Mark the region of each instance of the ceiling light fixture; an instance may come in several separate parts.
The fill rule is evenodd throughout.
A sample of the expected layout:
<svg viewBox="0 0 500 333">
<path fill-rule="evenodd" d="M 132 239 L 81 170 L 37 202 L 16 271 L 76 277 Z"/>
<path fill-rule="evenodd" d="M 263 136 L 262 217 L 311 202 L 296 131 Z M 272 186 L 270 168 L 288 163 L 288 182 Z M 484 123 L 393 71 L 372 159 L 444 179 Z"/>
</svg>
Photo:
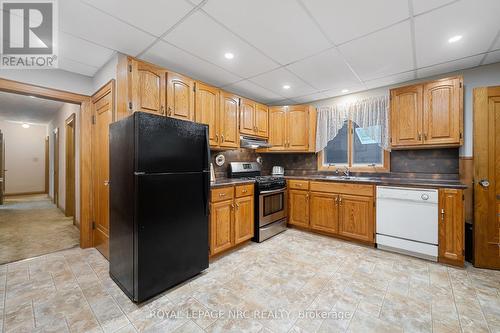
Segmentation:
<svg viewBox="0 0 500 333">
<path fill-rule="evenodd" d="M 349 92 L 349 90 L 348 89 L 344 89 L 340 92 L 345 93 Z"/>
<path fill-rule="evenodd" d="M 291 86 L 289 85 L 283 85 L 283 89 L 287 90 L 291 88 Z"/>
<path fill-rule="evenodd" d="M 25 123 L 23 123 L 22 126 L 23 128 L 27 129 L 31 126 L 29 124 Z"/>
<path fill-rule="evenodd" d="M 226 52 L 224 55 L 225 58 L 230 60 L 231 59 L 235 58 L 234 57 L 234 54 L 230 52 Z"/>
<path fill-rule="evenodd" d="M 455 36 L 454 36 L 448 39 L 449 44 L 450 43 L 454 43 L 460 41 L 462 39 L 462 35 L 457 35 Z"/>
</svg>

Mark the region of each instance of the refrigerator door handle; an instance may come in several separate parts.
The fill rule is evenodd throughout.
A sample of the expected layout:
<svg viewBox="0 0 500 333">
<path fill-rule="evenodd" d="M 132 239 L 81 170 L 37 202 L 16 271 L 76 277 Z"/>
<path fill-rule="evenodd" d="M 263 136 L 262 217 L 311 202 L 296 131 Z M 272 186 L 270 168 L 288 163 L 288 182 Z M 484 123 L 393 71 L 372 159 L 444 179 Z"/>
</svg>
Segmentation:
<svg viewBox="0 0 500 333">
<path fill-rule="evenodd" d="M 210 174 L 211 173 L 203 171 L 203 194 L 205 209 L 205 216 L 209 216 L 210 212 L 209 213 L 209 208 L 210 194 L 209 196 L 210 190 L 210 178 L 209 180 Z"/>
<path fill-rule="evenodd" d="M 209 168 L 210 162 L 210 148 L 209 139 L 209 135 L 208 130 L 209 132 L 208 126 L 206 126 L 205 131 L 205 148 L 206 158 L 204 162 L 205 164 L 203 167 L 203 171 L 209 171 L 210 167 Z"/>
</svg>

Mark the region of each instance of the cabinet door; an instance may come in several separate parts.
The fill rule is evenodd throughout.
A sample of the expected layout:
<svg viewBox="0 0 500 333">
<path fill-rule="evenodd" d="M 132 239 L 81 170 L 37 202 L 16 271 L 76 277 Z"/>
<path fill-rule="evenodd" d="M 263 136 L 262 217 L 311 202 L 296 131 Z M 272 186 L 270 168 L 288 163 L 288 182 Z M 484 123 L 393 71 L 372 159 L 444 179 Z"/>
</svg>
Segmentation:
<svg viewBox="0 0 500 333">
<path fill-rule="evenodd" d="M 305 227 L 309 227 L 309 191 L 291 190 L 289 192 L 289 219 L 288 223 L 294 225 Z"/>
<path fill-rule="evenodd" d="M 210 222 L 211 220 L 210 235 L 210 252 L 212 255 L 228 249 L 234 244 L 233 231 L 233 220 L 234 216 L 233 209 L 234 204 L 232 200 L 230 200 L 211 204 L 211 215 Z"/>
<path fill-rule="evenodd" d="M 435 145 L 459 145 L 461 140 L 462 107 L 460 101 L 461 94 L 460 81 L 459 77 L 454 79 L 442 80 L 429 83 L 424 86 L 424 111 L 423 115 L 424 133 L 424 144 Z"/>
<path fill-rule="evenodd" d="M 167 73 L 167 116 L 180 119 L 192 121 L 195 119 L 194 114 L 195 110 L 194 107 L 195 101 L 194 94 L 194 81 L 187 77 L 174 73 Z"/>
<path fill-rule="evenodd" d="M 131 99 L 133 111 L 140 111 L 163 115 L 165 115 L 165 105 L 166 87 L 165 89 L 166 74 L 166 70 L 135 60 L 131 60 Z"/>
<path fill-rule="evenodd" d="M 255 102 L 250 100 L 246 99 L 241 99 L 240 104 L 240 132 L 243 134 L 252 135 L 256 135 L 255 116 L 256 107 Z"/>
<path fill-rule="evenodd" d="M 217 147 L 219 143 L 219 89 L 196 81 L 196 89 L 195 96 L 196 94 L 195 109 L 196 121 L 200 123 L 207 124 L 209 127 L 209 143 L 211 147 Z"/>
<path fill-rule="evenodd" d="M 268 149 L 271 151 L 280 151 L 285 150 L 286 142 L 285 136 L 286 134 L 286 107 L 271 107 L 269 110 L 269 143 L 273 146 Z"/>
<path fill-rule="evenodd" d="M 310 197 L 310 224 L 312 229 L 332 233 L 338 233 L 338 194 L 320 193 L 311 192 Z"/>
<path fill-rule="evenodd" d="M 438 245 L 439 261 L 451 264 L 463 266 L 464 262 L 464 223 L 463 210 L 462 191 L 455 189 L 441 189 L 439 192 L 439 236 Z"/>
<path fill-rule="evenodd" d="M 374 230 L 373 198 L 367 197 L 348 195 L 340 195 L 339 198 L 340 215 L 339 220 L 339 234 L 343 236 L 367 242 L 373 242 Z"/>
<path fill-rule="evenodd" d="M 309 108 L 306 106 L 291 106 L 288 108 L 287 123 L 287 150 L 300 151 L 307 151 L 309 146 Z"/>
<path fill-rule="evenodd" d="M 220 146 L 230 148 L 239 148 L 239 142 L 238 119 L 239 109 L 239 98 L 238 96 L 221 91 L 220 96 L 220 110 L 219 114 L 220 126 Z"/>
<path fill-rule="evenodd" d="M 235 244 L 238 244 L 252 238 L 254 235 L 254 196 L 248 196 L 235 199 L 235 224 L 234 222 L 235 230 Z"/>
<path fill-rule="evenodd" d="M 260 136 L 261 137 L 268 138 L 269 134 L 269 125 L 268 127 L 269 119 L 269 110 L 267 106 L 265 105 L 260 104 L 256 104 L 255 117 L 256 135 Z"/>
<path fill-rule="evenodd" d="M 413 146 L 423 144 L 422 127 L 422 99 L 423 89 L 422 85 L 415 85 L 413 86 L 405 87 L 391 90 L 391 110 L 390 114 L 392 142 L 391 143 L 392 147 L 405 146 Z"/>
</svg>

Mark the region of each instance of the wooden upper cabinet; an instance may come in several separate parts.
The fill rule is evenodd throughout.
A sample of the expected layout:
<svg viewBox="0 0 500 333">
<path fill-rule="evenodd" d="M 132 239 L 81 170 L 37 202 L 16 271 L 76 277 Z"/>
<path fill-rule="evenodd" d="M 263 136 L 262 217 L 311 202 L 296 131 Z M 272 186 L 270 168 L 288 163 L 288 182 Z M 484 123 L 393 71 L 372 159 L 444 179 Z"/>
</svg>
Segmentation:
<svg viewBox="0 0 500 333">
<path fill-rule="evenodd" d="M 269 143 L 273 146 L 268 149 L 271 151 L 281 151 L 285 150 L 286 146 L 286 111 L 285 107 L 270 107 L 269 110 Z"/>
<path fill-rule="evenodd" d="M 339 195 L 337 194 L 311 192 L 310 197 L 310 221 L 311 229 L 331 233 L 338 233 L 338 210 L 339 208 L 338 203 Z"/>
<path fill-rule="evenodd" d="M 210 228 L 210 252 L 212 255 L 228 249 L 233 246 L 234 242 L 233 233 L 233 221 L 234 217 L 233 210 L 234 204 L 232 200 L 228 200 L 211 204 L 211 212 L 210 219 L 211 223 Z"/>
<path fill-rule="evenodd" d="M 424 132 L 424 143 L 440 145 L 447 144 L 453 144 L 457 145 L 461 143 L 462 138 L 461 125 L 463 115 L 461 105 L 461 81 L 458 77 L 452 79 L 435 81 L 424 85 L 424 102 L 423 106 Z"/>
<path fill-rule="evenodd" d="M 423 143 L 422 130 L 422 104 L 423 88 L 420 84 L 415 86 L 405 87 L 391 90 L 391 115 L 392 147 L 419 145 Z"/>
<path fill-rule="evenodd" d="M 309 110 L 308 106 L 289 106 L 287 113 L 287 143 L 286 145 L 288 150 L 299 151 L 307 151 L 309 147 Z"/>
<path fill-rule="evenodd" d="M 290 200 L 289 208 L 289 218 L 288 223 L 294 225 L 305 227 L 309 227 L 309 192 L 300 190 L 289 190 L 289 202 Z"/>
<path fill-rule="evenodd" d="M 219 94 L 219 89 L 196 81 L 195 102 L 195 110 L 196 122 L 207 124 L 209 127 L 209 145 L 216 148 L 219 144 Z"/>
<path fill-rule="evenodd" d="M 235 214 L 234 226 L 235 244 L 238 244 L 242 242 L 252 238 L 254 235 L 254 196 L 246 196 L 239 198 L 235 199 Z"/>
<path fill-rule="evenodd" d="M 142 111 L 156 114 L 165 115 L 165 105 L 166 89 L 165 85 L 166 81 L 166 71 L 161 68 L 132 59 L 129 62 L 129 69 L 131 78 L 130 87 L 130 101 L 132 104 L 132 111 Z"/>
<path fill-rule="evenodd" d="M 167 116 L 184 120 L 195 121 L 195 100 L 194 81 L 187 77 L 174 73 L 169 72 L 167 75 Z"/>
<path fill-rule="evenodd" d="M 239 134 L 238 126 L 239 108 L 239 97 L 233 94 L 221 91 L 220 96 L 219 114 L 220 128 L 220 147 L 229 148 L 238 148 L 240 139 Z"/>
<path fill-rule="evenodd" d="M 250 135 L 256 135 L 255 115 L 256 117 L 256 103 L 250 100 L 242 98 L 240 104 L 240 133 Z"/>
<path fill-rule="evenodd" d="M 339 208 L 340 206 L 339 215 L 339 235 L 367 242 L 373 243 L 374 237 L 373 198 L 371 197 L 356 196 L 350 195 L 339 195 Z"/>
<path fill-rule="evenodd" d="M 256 105 L 255 112 L 255 119 L 256 135 L 261 137 L 268 138 L 269 134 L 269 108 L 265 105 L 257 103 Z"/>
<path fill-rule="evenodd" d="M 464 221 L 463 191 L 455 189 L 441 189 L 439 192 L 439 228 L 438 253 L 439 261 L 449 264 L 463 266 L 464 262 Z"/>
<path fill-rule="evenodd" d="M 391 129 L 391 144 L 393 148 L 413 148 L 455 147 L 463 144 L 463 77 L 453 77 L 391 90 L 391 109 L 390 113 Z"/>
</svg>

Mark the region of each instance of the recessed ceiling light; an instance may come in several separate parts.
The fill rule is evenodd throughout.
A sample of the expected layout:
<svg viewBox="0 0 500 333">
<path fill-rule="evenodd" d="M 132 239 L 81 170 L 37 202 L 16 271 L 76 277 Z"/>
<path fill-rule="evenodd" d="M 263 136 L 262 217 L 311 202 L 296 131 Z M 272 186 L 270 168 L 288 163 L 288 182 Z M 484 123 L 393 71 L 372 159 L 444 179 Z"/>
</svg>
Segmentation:
<svg viewBox="0 0 500 333">
<path fill-rule="evenodd" d="M 291 86 L 289 85 L 283 85 L 283 89 L 287 90 L 291 88 Z"/>
<path fill-rule="evenodd" d="M 35 96 L 30 95 L 29 97 L 31 98 L 35 98 Z"/>
<path fill-rule="evenodd" d="M 344 89 L 340 92 L 345 93 L 349 92 L 349 90 L 348 89 Z"/>
<path fill-rule="evenodd" d="M 228 59 L 232 59 L 234 58 L 234 54 L 230 52 L 226 52 L 224 55 L 225 58 Z"/>
<path fill-rule="evenodd" d="M 454 36 L 448 39 L 449 44 L 450 43 L 454 43 L 457 42 L 462 39 L 462 35 L 457 35 L 455 36 Z"/>
<path fill-rule="evenodd" d="M 29 124 L 25 123 L 23 123 L 22 126 L 23 128 L 27 129 L 31 126 Z"/>
</svg>

